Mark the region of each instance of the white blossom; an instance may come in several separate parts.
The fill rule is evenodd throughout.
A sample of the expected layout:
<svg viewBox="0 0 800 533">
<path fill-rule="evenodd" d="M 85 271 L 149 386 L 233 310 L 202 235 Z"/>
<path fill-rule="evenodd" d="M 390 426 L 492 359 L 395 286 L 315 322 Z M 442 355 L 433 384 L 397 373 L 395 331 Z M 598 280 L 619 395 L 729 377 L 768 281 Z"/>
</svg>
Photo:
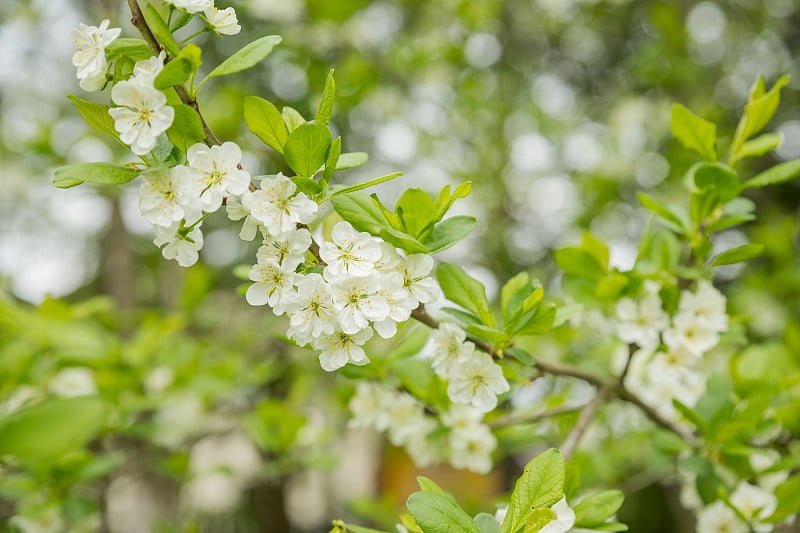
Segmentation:
<svg viewBox="0 0 800 533">
<path fill-rule="evenodd" d="M 258 261 L 271 261 L 282 265 L 285 269 L 294 271 L 299 265 L 305 261 L 305 255 L 311 245 L 312 239 L 310 232 L 304 228 L 290 230 L 276 235 L 269 235 L 264 238 L 264 243 L 257 252 Z"/>
<path fill-rule="evenodd" d="M 377 333 L 383 338 L 388 339 L 394 337 L 397 331 L 397 324 L 407 321 L 410 317 L 412 312 L 417 305 L 409 298 L 408 293 L 403 287 L 403 279 L 400 273 L 396 271 L 386 272 L 387 273 L 380 272 L 377 295 L 385 300 L 389 308 L 388 316 L 384 319 L 374 321 L 373 325 Z"/>
<path fill-rule="evenodd" d="M 247 191 L 250 183 L 250 174 L 239 167 L 241 160 L 241 150 L 237 144 L 232 142 L 226 142 L 221 145 L 209 147 L 202 143 L 195 144 L 188 149 L 187 154 L 188 166 L 191 171 L 195 188 L 202 201 L 204 210 L 210 212 L 216 211 L 220 206 L 225 195 L 242 195 Z"/>
<path fill-rule="evenodd" d="M 177 8 L 185 9 L 188 13 L 197 13 L 211 8 L 214 4 L 214 0 L 163 0 L 167 3 L 173 5 Z"/>
<path fill-rule="evenodd" d="M 696 533 L 749 533 L 750 529 L 747 524 L 741 521 L 733 510 L 728 507 L 724 502 L 718 500 L 703 509 L 698 513 Z"/>
<path fill-rule="evenodd" d="M 202 232 L 199 224 L 188 231 L 185 229 L 180 229 L 179 224 L 176 223 L 168 227 L 160 226 L 157 225 L 153 226 L 156 236 L 154 240 L 154 244 L 159 247 L 163 246 L 162 251 L 163 258 L 177 260 L 178 264 L 183 267 L 189 267 L 196 263 L 199 257 L 198 251 L 202 248 L 204 241 Z"/>
<path fill-rule="evenodd" d="M 393 445 L 398 446 L 404 445 L 414 438 L 420 433 L 425 432 L 426 434 L 429 427 L 429 422 L 424 413 L 424 405 L 411 396 L 405 393 L 401 393 L 396 395 L 394 400 L 389 407 L 390 424 L 389 429 L 389 438 Z"/>
<path fill-rule="evenodd" d="M 429 434 L 437 429 L 437 424 L 431 417 L 423 417 L 415 427 L 416 433 L 407 438 L 405 444 L 405 449 L 417 467 L 424 468 L 444 460 L 446 451 L 438 440 L 428 438 Z"/>
<path fill-rule="evenodd" d="M 230 7 L 221 10 L 214 6 L 204 10 L 204 14 L 210 26 L 212 26 L 215 32 L 226 35 L 237 35 L 241 30 L 234 8 Z"/>
<path fill-rule="evenodd" d="M 313 338 L 325 334 L 329 335 L 333 333 L 337 324 L 337 319 L 329 286 L 319 274 L 313 273 L 304 277 L 297 285 L 297 293 L 286 296 L 285 310 L 290 317 L 289 336 L 301 345 L 305 345 Z"/>
<path fill-rule="evenodd" d="M 349 277 L 331 284 L 331 293 L 338 318 L 344 333 L 353 334 L 368 327 L 370 321 L 381 321 L 387 318 L 389 313 L 389 306 L 386 300 L 378 294 L 379 282 L 377 275 L 359 278 Z"/>
<path fill-rule="evenodd" d="M 429 338 L 429 343 L 425 351 L 432 356 L 432 367 L 438 376 L 445 379 L 458 370 L 458 366 L 465 360 L 474 354 L 475 348 L 474 343 L 466 341 L 466 333 L 457 325 L 450 323 L 443 323 L 432 331 Z"/>
<path fill-rule="evenodd" d="M 186 395 L 180 397 L 168 399 L 162 403 L 154 418 L 155 426 L 155 431 L 153 435 L 153 441 L 158 444 L 170 448 L 176 448 L 189 438 L 202 430 L 206 424 L 203 405 L 198 397 L 193 395 Z"/>
<path fill-rule="evenodd" d="M 669 348 L 674 350 L 682 348 L 694 355 L 699 357 L 716 346 L 720 340 L 719 332 L 711 327 L 704 321 L 699 319 L 694 313 L 688 312 L 680 312 L 673 317 L 672 326 L 664 331 L 664 342 Z"/>
<path fill-rule="evenodd" d="M 236 195 L 229 195 L 226 200 L 226 212 L 229 219 L 233 221 L 238 221 L 244 219 L 243 225 L 239 235 L 240 239 L 247 241 L 252 241 L 257 235 L 259 227 L 257 222 L 254 218 L 250 216 L 250 212 L 242 204 L 241 197 Z"/>
<path fill-rule="evenodd" d="M 695 292 L 683 291 L 681 295 L 679 306 L 679 312 L 684 312 L 694 314 L 697 319 L 705 324 L 706 327 L 714 331 L 721 332 L 727 331 L 728 327 L 728 316 L 726 312 L 726 299 L 709 281 L 700 281 Z"/>
<path fill-rule="evenodd" d="M 372 427 L 379 431 L 385 431 L 390 427 L 391 421 L 389 409 L 394 400 L 394 393 L 391 389 L 376 383 L 361 381 L 357 384 L 356 392 L 347 405 L 354 417 L 347 423 L 350 428 L 365 428 Z"/>
<path fill-rule="evenodd" d="M 80 49 L 74 52 L 72 59 L 73 66 L 77 67 L 77 77 L 80 81 L 81 88 L 88 91 L 95 91 L 100 89 L 106 82 L 107 61 L 105 55 L 105 48 L 121 34 L 121 28 L 109 28 L 110 21 L 106 19 L 101 22 L 100 26 L 89 26 L 83 23 L 79 24 L 79 29 L 73 30 L 72 35 L 75 45 Z"/>
<path fill-rule="evenodd" d="M 539 530 L 539 533 L 566 533 L 571 530 L 575 522 L 576 518 L 575 512 L 569 506 L 565 496 L 563 498 L 551 506 L 551 510 L 556 513 L 556 518 L 549 522 Z"/>
<path fill-rule="evenodd" d="M 477 473 L 484 474 L 488 473 L 492 467 L 491 453 L 497 448 L 497 440 L 486 425 L 478 424 L 468 432 L 463 431 L 450 433 L 448 437 L 450 452 L 450 462 L 454 467 L 467 469 Z"/>
<path fill-rule="evenodd" d="M 418 304 L 420 303 L 425 304 L 435 301 L 439 295 L 439 289 L 434 279 L 430 276 L 434 263 L 432 256 L 425 254 L 412 254 L 406 258 L 403 264 L 402 270 L 404 277 L 404 287 L 407 291 L 411 300 Z"/>
<path fill-rule="evenodd" d="M 648 293 L 636 301 L 630 298 L 624 298 L 619 301 L 616 307 L 616 314 L 617 318 L 616 329 L 617 335 L 623 342 L 636 344 L 642 348 L 651 349 L 658 347 L 660 332 L 669 325 L 669 317 L 663 309 L 660 297 L 657 293 Z"/>
<path fill-rule="evenodd" d="M 110 109 L 109 113 L 115 121 L 114 125 L 122 141 L 130 146 L 132 151 L 138 155 L 145 155 L 155 147 L 157 137 L 171 126 L 174 116 L 174 109 L 167 105 L 166 95 L 153 87 L 151 83 L 133 78 L 117 83 L 112 90 L 112 99 L 117 106 Z"/>
<path fill-rule="evenodd" d="M 162 50 L 158 56 L 153 56 L 148 59 L 136 62 L 133 71 L 134 78 L 139 81 L 152 84 L 156 77 L 163 69 L 166 53 Z"/>
<path fill-rule="evenodd" d="M 730 495 L 730 503 L 739 510 L 742 514 L 750 523 L 756 533 L 766 533 L 771 532 L 775 525 L 761 522 L 773 514 L 777 508 L 778 500 L 774 494 L 759 487 L 746 482 L 741 482 Z"/>
<path fill-rule="evenodd" d="M 447 389 L 448 396 L 454 403 L 469 404 L 485 412 L 492 410 L 497 404 L 497 395 L 508 391 L 510 387 L 503 375 L 501 367 L 495 364 L 490 356 L 476 352 L 466 358 L 451 372 Z"/>
<path fill-rule="evenodd" d="M 349 222 L 341 221 L 335 225 L 331 233 L 331 241 L 323 242 L 320 248 L 320 256 L 327 264 L 325 271 L 326 278 L 332 280 L 344 277 L 366 277 L 376 272 L 375 263 L 380 259 L 382 254 L 380 245 L 367 233 L 356 231 Z"/>
<path fill-rule="evenodd" d="M 143 173 L 144 182 L 139 189 L 139 207 L 142 214 L 151 224 L 168 227 L 184 218 L 189 224 L 197 221 L 201 214 L 201 210 L 199 198 L 191 192 L 191 179 L 188 169 L 184 166 L 177 166 L 172 168 L 157 168 Z"/>
<path fill-rule="evenodd" d="M 61 370 L 51 380 L 48 388 L 50 392 L 62 397 L 73 397 L 97 394 L 97 389 L 92 370 L 86 367 L 69 367 Z"/>
<path fill-rule="evenodd" d="M 327 371 L 334 371 L 348 363 L 352 363 L 359 366 L 367 364 L 369 359 L 361 346 L 374 335 L 372 329 L 368 328 L 352 333 L 346 333 L 342 331 L 336 331 L 330 335 L 323 335 L 315 338 L 310 342 L 315 349 L 320 350 L 319 359 L 321 367 Z"/>
<path fill-rule="evenodd" d="M 319 206 L 302 192 L 296 193 L 297 186 L 287 177 L 279 174 L 273 177 L 266 177 L 261 182 L 261 188 L 257 191 L 245 193 L 242 197 L 242 205 L 250 211 L 250 215 L 265 227 L 270 234 L 277 235 L 294 229 L 298 223 L 306 224 L 312 222 Z"/>
<path fill-rule="evenodd" d="M 295 276 L 294 271 L 286 268 L 272 261 L 260 261 L 249 271 L 249 277 L 254 283 L 247 289 L 246 300 L 251 305 L 258 306 L 267 304 L 271 307 L 276 309 L 276 315 L 282 309 L 278 307 L 285 295 L 289 294 L 293 287 Z"/>
</svg>

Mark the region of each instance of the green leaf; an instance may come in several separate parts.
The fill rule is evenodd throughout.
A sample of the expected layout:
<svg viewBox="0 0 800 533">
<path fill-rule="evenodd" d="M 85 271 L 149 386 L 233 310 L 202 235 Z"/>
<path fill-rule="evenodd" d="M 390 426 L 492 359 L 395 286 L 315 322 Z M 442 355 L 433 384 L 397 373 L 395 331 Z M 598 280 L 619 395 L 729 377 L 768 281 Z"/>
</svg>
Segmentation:
<svg viewBox="0 0 800 533">
<path fill-rule="evenodd" d="M 776 523 L 781 522 L 794 515 L 800 512 L 800 475 L 791 476 L 775 488 L 775 495 L 777 499 L 778 505 L 775 511 L 766 521 L 770 523 Z"/>
<path fill-rule="evenodd" d="M 153 34 L 158 41 L 171 56 L 175 57 L 180 54 L 180 48 L 166 24 L 164 20 L 154 6 L 148 2 L 144 2 L 142 6 L 142 11 L 145 21 Z"/>
<path fill-rule="evenodd" d="M 125 57 L 133 61 L 145 60 L 151 57 L 153 54 L 151 49 L 143 39 L 133 38 L 117 38 L 108 45 L 105 49 L 107 58 L 109 61 L 118 57 Z"/>
<path fill-rule="evenodd" d="M 172 20 L 170 23 L 169 27 L 172 32 L 174 32 L 181 28 L 186 26 L 193 18 L 193 14 L 185 11 L 177 10 L 179 11 L 174 12 Z"/>
<path fill-rule="evenodd" d="M 444 307 L 440 309 L 454 317 L 461 322 L 465 324 L 481 324 L 480 318 L 471 313 L 464 311 L 465 310 L 449 307 Z"/>
<path fill-rule="evenodd" d="M 382 229 L 390 226 L 385 217 L 381 211 L 375 204 L 370 196 L 364 193 L 359 192 L 355 192 L 337 196 L 331 200 L 333 206 L 336 211 L 343 219 L 347 221 L 358 231 L 364 231 L 376 236 L 380 235 Z"/>
<path fill-rule="evenodd" d="M 341 156 L 341 147 L 342 143 L 341 136 L 338 136 L 332 141 L 326 157 L 325 164 L 322 177 L 322 181 L 327 185 L 334 172 L 335 171 Z"/>
<path fill-rule="evenodd" d="M 289 133 L 293 132 L 296 129 L 300 126 L 306 123 L 306 121 L 298 111 L 290 107 L 286 106 L 282 108 L 282 116 L 287 128 Z"/>
<path fill-rule="evenodd" d="M 119 140 L 119 135 L 114 126 L 114 120 L 109 113 L 109 106 L 102 104 L 87 101 L 70 94 L 67 98 L 76 105 L 78 112 L 91 128 L 99 132 L 107 135 Z"/>
<path fill-rule="evenodd" d="M 668 222 L 671 227 L 680 233 L 685 234 L 687 233 L 687 225 L 682 217 L 671 209 L 652 198 L 644 193 L 640 192 L 637 195 L 642 206 L 652 212 L 661 217 L 664 221 Z"/>
<path fill-rule="evenodd" d="M 320 201 L 320 203 L 337 196 L 350 193 L 361 190 L 386 182 L 390 181 L 402 175 L 402 173 L 395 173 L 379 177 L 339 189 L 332 193 L 326 198 Z"/>
<path fill-rule="evenodd" d="M 785 75 L 778 79 L 769 92 L 751 99 L 745 107 L 745 125 L 742 137 L 742 141 L 748 139 L 753 135 L 763 129 L 771 119 L 778 107 L 780 100 L 780 90 L 789 83 L 789 76 Z M 763 87 L 763 81 L 759 86 Z"/>
<path fill-rule="evenodd" d="M 557 514 L 551 509 L 547 507 L 534 508 L 526 517 L 523 533 L 537 533 L 549 523 L 556 519 L 557 519 Z"/>
<path fill-rule="evenodd" d="M 336 164 L 336 171 L 351 169 L 361 166 L 368 161 L 368 154 L 361 152 L 352 152 L 350 153 L 342 153 L 339 158 Z"/>
<path fill-rule="evenodd" d="M 77 182 L 86 182 L 99 184 L 116 185 L 127 183 L 135 178 L 140 174 L 139 170 L 129 167 L 110 164 L 110 163 L 99 162 L 97 163 L 81 163 L 63 166 L 56 168 L 53 172 L 55 178 L 52 183 L 57 187 L 62 188 L 71 187 L 80 184 Z"/>
<path fill-rule="evenodd" d="M 445 492 L 440 486 L 430 479 L 426 477 L 418 475 L 416 479 L 421 490 L 424 491 L 432 492 L 447 496 Z"/>
<path fill-rule="evenodd" d="M 480 533 L 500 533 L 499 525 L 494 515 L 486 513 L 480 513 L 474 517 L 474 521 Z"/>
<path fill-rule="evenodd" d="M 379 236 L 384 240 L 397 247 L 398 247 L 411 254 L 418 253 L 427 253 L 427 249 L 422 243 L 412 236 L 393 228 L 387 228 L 382 229 Z"/>
<path fill-rule="evenodd" d="M 598 262 L 597 257 L 582 248 L 570 247 L 572 248 L 563 248 L 555 250 L 553 257 L 556 263 L 566 274 L 593 280 L 600 280 L 606 273 L 606 268 Z"/>
<path fill-rule="evenodd" d="M 201 85 L 211 78 L 234 74 L 253 67 L 269 55 L 274 47 L 282 41 L 282 37 L 275 35 L 272 35 L 263 37 L 252 42 L 242 48 L 229 57 L 209 73 L 207 77 L 201 82 Z"/>
<path fill-rule="evenodd" d="M 459 267 L 450 263 L 440 263 L 436 270 L 436 276 L 446 298 L 470 311 L 474 312 L 486 325 L 493 327 L 495 322 L 486 297 L 484 286 L 465 272 Z"/>
<path fill-rule="evenodd" d="M 254 96 L 246 96 L 244 102 L 244 117 L 250 131 L 257 136 L 260 140 L 280 153 L 284 154 L 284 147 L 288 137 L 288 131 L 285 123 L 280 113 L 274 105 L 267 100 Z"/>
<path fill-rule="evenodd" d="M 81 448 L 98 433 L 105 423 L 106 406 L 98 396 L 82 396 L 68 399 L 51 399 L 15 413 L 0 422 L 0 455 L 10 455 L 23 464 L 33 467 L 42 466 L 38 463 L 53 461 L 67 453 Z"/>
<path fill-rule="evenodd" d="M 619 532 L 626 531 L 629 529 L 627 525 L 617 522 L 611 522 L 602 524 L 594 528 L 594 531 L 607 532 Z"/>
<path fill-rule="evenodd" d="M 470 216 L 459 215 L 447 219 L 435 225 L 428 236 L 424 238 L 422 242 L 425 246 L 430 254 L 435 254 L 450 248 L 469 235 L 477 223 L 477 219 Z"/>
<path fill-rule="evenodd" d="M 712 266 L 716 266 L 727 265 L 747 261 L 761 255 L 764 249 L 764 245 L 760 244 L 753 243 L 730 249 L 718 255 L 712 262 Z"/>
<path fill-rule="evenodd" d="M 520 348 L 514 347 L 510 347 L 503 350 L 504 354 L 510 355 L 515 359 L 522 364 L 526 366 L 534 366 L 535 361 L 532 355 L 526 351 Z"/>
<path fill-rule="evenodd" d="M 697 227 L 702 226 L 705 221 L 714 211 L 720 203 L 720 199 L 716 188 L 708 188 L 700 190 L 691 193 L 690 208 L 690 215 Z"/>
<path fill-rule="evenodd" d="M 685 147 L 695 151 L 706 160 L 713 161 L 717 159 L 715 143 L 716 139 L 716 125 L 699 117 L 681 104 L 675 103 L 672 108 L 671 119 L 671 128 L 673 136 Z"/>
<path fill-rule="evenodd" d="M 766 133 L 744 143 L 737 154 L 738 158 L 755 157 L 761 156 L 779 147 L 783 139 L 782 135 L 777 133 Z"/>
<path fill-rule="evenodd" d="M 325 162 L 327 153 L 332 140 L 330 132 L 327 127 L 317 124 L 308 123 L 300 126 L 289 134 L 284 147 L 284 154 L 287 164 L 300 176 L 311 178 Z"/>
<path fill-rule="evenodd" d="M 411 494 L 407 501 L 408 509 L 421 529 L 427 533 L 480 533 L 470 516 L 454 502 L 446 496 L 433 492 L 424 491 Z"/>
<path fill-rule="evenodd" d="M 742 188 L 762 187 L 787 182 L 794 179 L 800 175 L 800 159 L 796 159 L 791 161 L 785 162 L 775 166 L 765 171 L 746 181 L 742 184 Z"/>
<path fill-rule="evenodd" d="M 334 69 L 330 69 L 328 74 L 323 92 L 322 98 L 320 102 L 316 116 L 316 123 L 327 126 L 330 120 L 334 104 L 336 89 L 334 75 Z"/>
<path fill-rule="evenodd" d="M 601 241 L 589 232 L 587 231 L 582 234 L 581 248 L 585 250 L 595 257 L 600 265 L 606 270 L 608 269 L 610 255 L 608 247 Z"/>
<path fill-rule="evenodd" d="M 526 466 L 522 475 L 516 484 L 506 516 L 501 527 L 501 533 L 515 533 L 524 525 L 528 515 L 533 508 L 550 507 L 564 496 L 565 466 L 563 456 L 558 449 L 549 449 L 530 461 Z"/>
<path fill-rule="evenodd" d="M 702 190 L 711 188 L 715 189 L 722 203 L 726 203 L 738 196 L 740 190 L 739 177 L 727 166 L 720 163 L 702 163 L 693 167 L 692 175 L 695 186 Z"/>
<path fill-rule="evenodd" d="M 557 311 L 556 306 L 551 303 L 546 303 L 522 314 L 514 321 L 505 328 L 512 335 L 526 336 L 527 335 L 541 335 L 551 330 L 555 322 Z"/>
<path fill-rule="evenodd" d="M 382 530 L 378 530 L 371 528 L 360 526 L 349 524 L 345 524 L 346 532 L 351 533 L 389 533 Z"/>
<path fill-rule="evenodd" d="M 312 197 L 314 197 L 322 191 L 322 187 L 319 182 L 312 180 L 314 179 L 307 178 L 300 176 L 296 176 L 291 178 L 297 187 L 297 190 L 306 194 Z"/>
<path fill-rule="evenodd" d="M 158 89 L 165 89 L 177 85 L 183 85 L 202 63 L 202 54 L 200 48 L 190 42 L 180 53 L 180 55 L 164 65 L 163 69 L 156 77 L 154 81 L 154 86 Z"/>
<path fill-rule="evenodd" d="M 495 345 L 506 345 L 511 341 L 511 336 L 504 331 L 495 329 L 482 324 L 470 324 L 465 327 L 467 333 L 471 336 L 478 339 L 486 341 Z"/>
<path fill-rule="evenodd" d="M 618 490 L 607 490 L 586 498 L 573 507 L 576 516 L 575 523 L 575 527 L 588 528 L 590 529 L 603 523 L 610 518 L 619 510 L 623 503 L 624 499 L 624 494 Z"/>
<path fill-rule="evenodd" d="M 398 200 L 395 207 L 395 211 L 399 218 L 401 225 L 398 229 L 403 231 L 417 238 L 422 238 L 423 232 L 430 224 L 432 214 L 436 211 L 436 206 L 433 199 L 424 191 L 418 188 L 408 188 L 401 196 Z"/>
<path fill-rule="evenodd" d="M 205 134 L 201 119 L 194 109 L 187 105 L 183 104 L 173 106 L 175 118 L 166 133 L 168 138 L 178 148 L 186 154 L 189 147 L 197 143 L 205 141 Z"/>
<path fill-rule="evenodd" d="M 511 299 L 522 291 L 530 287 L 530 278 L 528 272 L 521 272 L 507 281 L 501 290 L 501 312 L 504 323 L 508 323 L 513 314 L 515 309 L 518 305 L 512 305 L 512 302 L 520 298 Z"/>
</svg>

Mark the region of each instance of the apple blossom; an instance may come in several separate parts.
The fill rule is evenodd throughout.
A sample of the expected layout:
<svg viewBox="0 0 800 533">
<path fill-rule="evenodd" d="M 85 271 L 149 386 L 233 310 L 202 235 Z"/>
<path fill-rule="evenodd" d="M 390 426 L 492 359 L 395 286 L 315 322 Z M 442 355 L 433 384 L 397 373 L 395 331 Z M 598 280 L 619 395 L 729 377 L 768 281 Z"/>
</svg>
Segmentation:
<svg viewBox="0 0 800 533">
<path fill-rule="evenodd" d="M 368 364 L 369 359 L 361 346 L 374 335 L 372 329 L 367 328 L 349 334 L 342 331 L 335 331 L 330 335 L 323 335 L 315 338 L 310 342 L 316 350 L 320 350 L 319 359 L 322 368 L 327 371 L 334 371 L 350 362 L 358 366 Z"/>
<path fill-rule="evenodd" d="M 74 52 L 72 59 L 73 66 L 77 67 L 77 77 L 80 81 L 81 88 L 90 92 L 101 89 L 106 81 L 107 62 L 105 55 L 105 48 L 121 34 L 121 28 L 109 28 L 110 21 L 106 19 L 101 22 L 99 27 L 80 23 L 79 29 L 73 30 L 72 35 L 75 45 L 80 49 Z"/>
<path fill-rule="evenodd" d="M 246 192 L 242 197 L 242 205 L 250 211 L 250 216 L 263 225 L 270 234 L 277 235 L 294 229 L 298 223 L 306 224 L 311 222 L 318 209 L 318 205 L 301 192 L 296 193 L 297 187 L 287 176 L 279 175 L 266 177 L 261 182 L 261 188 L 253 192 Z"/>
<path fill-rule="evenodd" d="M 447 391 L 448 397 L 455 403 L 468 404 L 485 412 L 492 410 L 497 404 L 497 395 L 508 391 L 510 387 L 503 375 L 501 367 L 494 363 L 489 355 L 476 352 L 462 360 L 457 368 L 450 373 Z"/>
<path fill-rule="evenodd" d="M 132 151 L 138 155 L 145 155 L 155 147 L 157 137 L 171 126 L 174 116 L 174 109 L 167 105 L 167 99 L 163 93 L 152 86 L 152 80 L 150 84 L 132 77 L 132 79 L 119 82 L 113 87 L 111 95 L 114 102 L 118 107 L 113 107 L 108 111 L 115 121 L 114 126 L 122 141 L 130 146 Z"/>
<path fill-rule="evenodd" d="M 204 10 L 205 17 L 210 25 L 216 33 L 227 35 L 236 35 L 241 31 L 241 27 L 238 22 L 234 7 L 229 7 L 221 10 L 213 6 Z"/>
<path fill-rule="evenodd" d="M 201 198 L 204 211 L 212 212 L 217 210 L 220 206 L 224 197 L 228 195 L 241 195 L 247 191 L 250 183 L 250 177 L 249 173 L 239 168 L 241 160 L 241 150 L 238 145 L 232 142 L 226 142 L 221 145 L 209 147 L 202 143 L 193 144 L 187 151 L 188 166 L 192 174 L 192 181 L 197 195 Z"/>
</svg>

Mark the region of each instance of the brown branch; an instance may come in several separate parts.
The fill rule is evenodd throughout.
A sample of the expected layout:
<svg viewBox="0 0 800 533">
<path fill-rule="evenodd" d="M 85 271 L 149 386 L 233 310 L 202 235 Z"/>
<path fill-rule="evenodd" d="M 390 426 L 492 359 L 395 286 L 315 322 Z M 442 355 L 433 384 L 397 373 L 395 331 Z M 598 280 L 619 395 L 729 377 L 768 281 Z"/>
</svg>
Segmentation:
<svg viewBox="0 0 800 533">
<path fill-rule="evenodd" d="M 128 4 L 131 12 L 131 22 L 141 34 L 143 38 L 153 52 L 157 55 L 163 50 L 155 36 L 147 24 L 137 0 L 128 0 Z M 183 103 L 193 108 L 197 114 L 201 121 L 205 136 L 205 141 L 207 145 L 217 145 L 222 144 L 207 124 L 201 112 L 196 98 L 192 97 L 183 85 L 175 85 L 173 87 Z M 167 52 L 165 63 L 172 59 Z"/>
<path fill-rule="evenodd" d="M 492 428 L 504 427 L 521 423 L 529 423 L 538 421 L 575 412 L 582 409 L 584 405 L 576 406 L 563 406 L 540 412 L 534 413 L 519 413 L 496 418 L 487 422 L 487 425 Z"/>
<path fill-rule="evenodd" d="M 578 446 L 578 444 L 590 425 L 594 417 L 603 403 L 609 391 L 609 387 L 601 386 L 598 390 L 596 396 L 588 403 L 583 408 L 577 422 L 570 432 L 561 448 L 562 453 L 567 460 L 571 459 Z"/>
</svg>

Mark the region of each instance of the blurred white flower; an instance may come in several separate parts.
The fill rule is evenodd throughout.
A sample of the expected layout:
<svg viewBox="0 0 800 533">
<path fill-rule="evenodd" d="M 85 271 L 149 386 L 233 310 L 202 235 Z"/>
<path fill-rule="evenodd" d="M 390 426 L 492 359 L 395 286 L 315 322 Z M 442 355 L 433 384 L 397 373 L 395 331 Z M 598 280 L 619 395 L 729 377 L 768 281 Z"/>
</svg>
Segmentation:
<svg viewBox="0 0 800 533">
<path fill-rule="evenodd" d="M 430 333 L 429 341 L 423 353 L 432 356 L 432 368 L 439 377 L 446 379 L 455 371 L 460 364 L 474 353 L 475 347 L 473 343 L 466 341 L 466 333 L 457 325 L 450 323 L 442 323 Z"/>
<path fill-rule="evenodd" d="M 386 431 L 391 426 L 391 418 L 389 410 L 394 400 L 394 391 L 377 383 L 361 381 L 357 384 L 356 392 L 351 399 L 348 406 L 353 416 L 348 423 L 348 427 L 357 428 L 365 428 L 372 427 L 379 431 Z"/>
<path fill-rule="evenodd" d="M 757 486 L 742 481 L 730 495 L 730 503 L 737 508 L 750 523 L 753 529 L 757 533 L 766 533 L 771 532 L 774 528 L 774 524 L 762 523 L 762 521 L 774 513 L 778 505 L 778 501 L 775 495 Z"/>
<path fill-rule="evenodd" d="M 154 418 L 155 430 L 153 436 L 154 442 L 168 448 L 178 448 L 185 440 L 201 431 L 204 427 L 206 422 L 203 405 L 198 397 L 189 395 L 175 398 L 170 398 L 162 403 Z"/>
<path fill-rule="evenodd" d="M 509 390 L 509 385 L 503 375 L 501 367 L 493 362 L 492 358 L 488 355 L 480 353 L 473 353 L 454 368 L 450 374 L 447 390 L 448 397 L 455 403 L 469 404 L 485 412 L 492 410 L 497 404 L 497 396 Z"/>
<path fill-rule="evenodd" d="M 497 448 L 497 440 L 486 425 L 478 424 L 469 431 L 452 432 L 448 437 L 450 448 L 450 462 L 454 467 L 467 469 L 476 473 L 485 474 L 491 470 L 492 466 L 491 454 Z"/>
<path fill-rule="evenodd" d="M 48 388 L 50 392 L 62 397 L 73 397 L 89 395 L 93 395 L 97 393 L 97 389 L 92 370 L 86 367 L 69 367 L 62 370 L 55 375 L 51 380 Z"/>
<path fill-rule="evenodd" d="M 660 297 L 657 293 L 648 293 L 636 301 L 630 298 L 624 298 L 619 301 L 616 307 L 616 315 L 617 319 L 616 328 L 617 335 L 623 342 L 637 344 L 640 348 L 652 349 L 658 346 L 660 332 L 669 325 L 669 317 L 663 309 Z"/>
<path fill-rule="evenodd" d="M 684 349 L 696 356 L 700 356 L 713 348 L 719 343 L 720 337 L 718 331 L 710 327 L 708 323 L 699 319 L 693 312 L 680 312 L 673 317 L 672 326 L 664 331 L 663 338 L 665 344 L 672 350 Z"/>
<path fill-rule="evenodd" d="M 722 532 L 731 533 L 749 533 L 750 527 L 739 519 L 734 511 L 727 506 L 724 502 L 718 500 L 700 511 L 697 517 L 697 522 L 696 533 L 718 533 Z"/>
</svg>

